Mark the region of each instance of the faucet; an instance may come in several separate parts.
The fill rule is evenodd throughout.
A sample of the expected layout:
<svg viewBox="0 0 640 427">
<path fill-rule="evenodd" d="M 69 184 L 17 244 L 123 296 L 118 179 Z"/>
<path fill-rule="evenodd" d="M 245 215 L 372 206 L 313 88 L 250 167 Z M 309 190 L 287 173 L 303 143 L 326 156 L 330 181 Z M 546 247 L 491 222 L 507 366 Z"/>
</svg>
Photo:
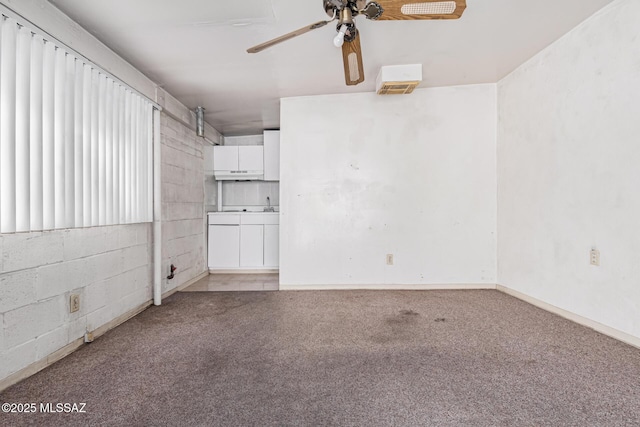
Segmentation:
<svg viewBox="0 0 640 427">
<path fill-rule="evenodd" d="M 272 212 L 276 211 L 274 209 L 271 205 L 270 198 L 271 197 L 267 196 L 267 207 L 265 208 L 264 209 L 265 212 Z"/>
</svg>

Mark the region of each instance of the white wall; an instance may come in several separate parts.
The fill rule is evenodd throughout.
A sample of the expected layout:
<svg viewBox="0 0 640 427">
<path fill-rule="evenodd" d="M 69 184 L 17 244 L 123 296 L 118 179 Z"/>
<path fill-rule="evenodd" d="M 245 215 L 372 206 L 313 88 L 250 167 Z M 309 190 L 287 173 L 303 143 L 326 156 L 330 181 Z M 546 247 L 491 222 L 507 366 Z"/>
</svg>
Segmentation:
<svg viewBox="0 0 640 427">
<path fill-rule="evenodd" d="M 281 108 L 281 250 L 280 281 L 282 287 L 306 285 L 363 285 L 496 284 L 496 97 L 495 84 L 418 90 L 408 96 L 380 96 L 370 93 L 282 99 Z M 395 254 L 395 266 L 386 266 L 385 254 Z"/>
<path fill-rule="evenodd" d="M 0 380 L 48 356 L 52 353 L 84 336 L 86 330 L 93 331 L 150 300 L 151 294 L 151 224 L 129 225 L 0 235 L 0 361 Z M 80 311 L 69 313 L 69 301 L 71 293 L 80 295 Z"/>
<path fill-rule="evenodd" d="M 636 0 L 619 0 L 604 9 L 522 66 L 499 83 L 498 192 L 499 209 L 498 276 L 500 284 L 555 306 L 640 338 L 640 24 L 640 3 Z M 589 265 L 589 251 L 593 246 L 601 250 L 601 267 Z"/>
</svg>

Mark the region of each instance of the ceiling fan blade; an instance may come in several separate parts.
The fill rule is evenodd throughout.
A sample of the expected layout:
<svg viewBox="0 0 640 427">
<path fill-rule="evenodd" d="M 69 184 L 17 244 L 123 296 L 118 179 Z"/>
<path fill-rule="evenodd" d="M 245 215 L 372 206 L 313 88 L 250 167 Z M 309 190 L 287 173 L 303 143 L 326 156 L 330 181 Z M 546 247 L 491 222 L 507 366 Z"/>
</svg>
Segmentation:
<svg viewBox="0 0 640 427">
<path fill-rule="evenodd" d="M 358 33 L 353 41 L 349 42 L 345 41 L 342 47 L 345 81 L 348 86 L 359 84 L 365 80 L 360 41 L 360 35 Z"/>
<path fill-rule="evenodd" d="M 428 20 L 451 19 L 457 19 L 461 17 L 466 7 L 466 0 L 377 0 L 377 2 L 385 11 L 376 19 L 381 20 Z"/>
<path fill-rule="evenodd" d="M 291 39 L 295 37 L 299 36 L 308 32 L 325 26 L 334 20 L 328 21 L 320 21 L 281 36 L 256 46 L 247 49 L 247 53 L 257 53 L 262 51 L 275 45 Z"/>
</svg>

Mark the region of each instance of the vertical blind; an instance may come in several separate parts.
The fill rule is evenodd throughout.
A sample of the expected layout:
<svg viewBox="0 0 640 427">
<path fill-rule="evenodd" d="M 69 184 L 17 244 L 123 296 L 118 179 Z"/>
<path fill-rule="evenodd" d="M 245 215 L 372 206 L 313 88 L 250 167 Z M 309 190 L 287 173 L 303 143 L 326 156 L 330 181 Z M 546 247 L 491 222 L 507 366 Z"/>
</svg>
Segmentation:
<svg viewBox="0 0 640 427">
<path fill-rule="evenodd" d="M 152 177 L 153 104 L 139 94 L 115 80 L 92 64 L 55 42 L 38 34 L 12 18 L 2 15 L 0 21 L 0 232 L 5 233 L 132 223 L 152 221 L 153 194 Z"/>
</svg>

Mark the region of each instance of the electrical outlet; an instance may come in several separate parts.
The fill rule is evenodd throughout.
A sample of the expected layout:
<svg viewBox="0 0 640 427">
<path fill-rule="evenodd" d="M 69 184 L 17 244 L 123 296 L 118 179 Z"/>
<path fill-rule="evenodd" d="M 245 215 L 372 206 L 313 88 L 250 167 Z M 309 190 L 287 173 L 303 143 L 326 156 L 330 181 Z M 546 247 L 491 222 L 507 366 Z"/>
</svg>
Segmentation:
<svg viewBox="0 0 640 427">
<path fill-rule="evenodd" d="M 70 299 L 70 313 L 73 313 L 79 311 L 80 307 L 80 295 L 78 294 L 71 294 Z"/>
<path fill-rule="evenodd" d="M 599 266 L 600 264 L 600 251 L 594 248 L 590 250 L 590 264 L 594 266 Z"/>
<path fill-rule="evenodd" d="M 392 266 L 390 265 L 394 265 L 394 255 L 392 254 L 387 254 L 386 257 L 386 264 Z"/>
</svg>

